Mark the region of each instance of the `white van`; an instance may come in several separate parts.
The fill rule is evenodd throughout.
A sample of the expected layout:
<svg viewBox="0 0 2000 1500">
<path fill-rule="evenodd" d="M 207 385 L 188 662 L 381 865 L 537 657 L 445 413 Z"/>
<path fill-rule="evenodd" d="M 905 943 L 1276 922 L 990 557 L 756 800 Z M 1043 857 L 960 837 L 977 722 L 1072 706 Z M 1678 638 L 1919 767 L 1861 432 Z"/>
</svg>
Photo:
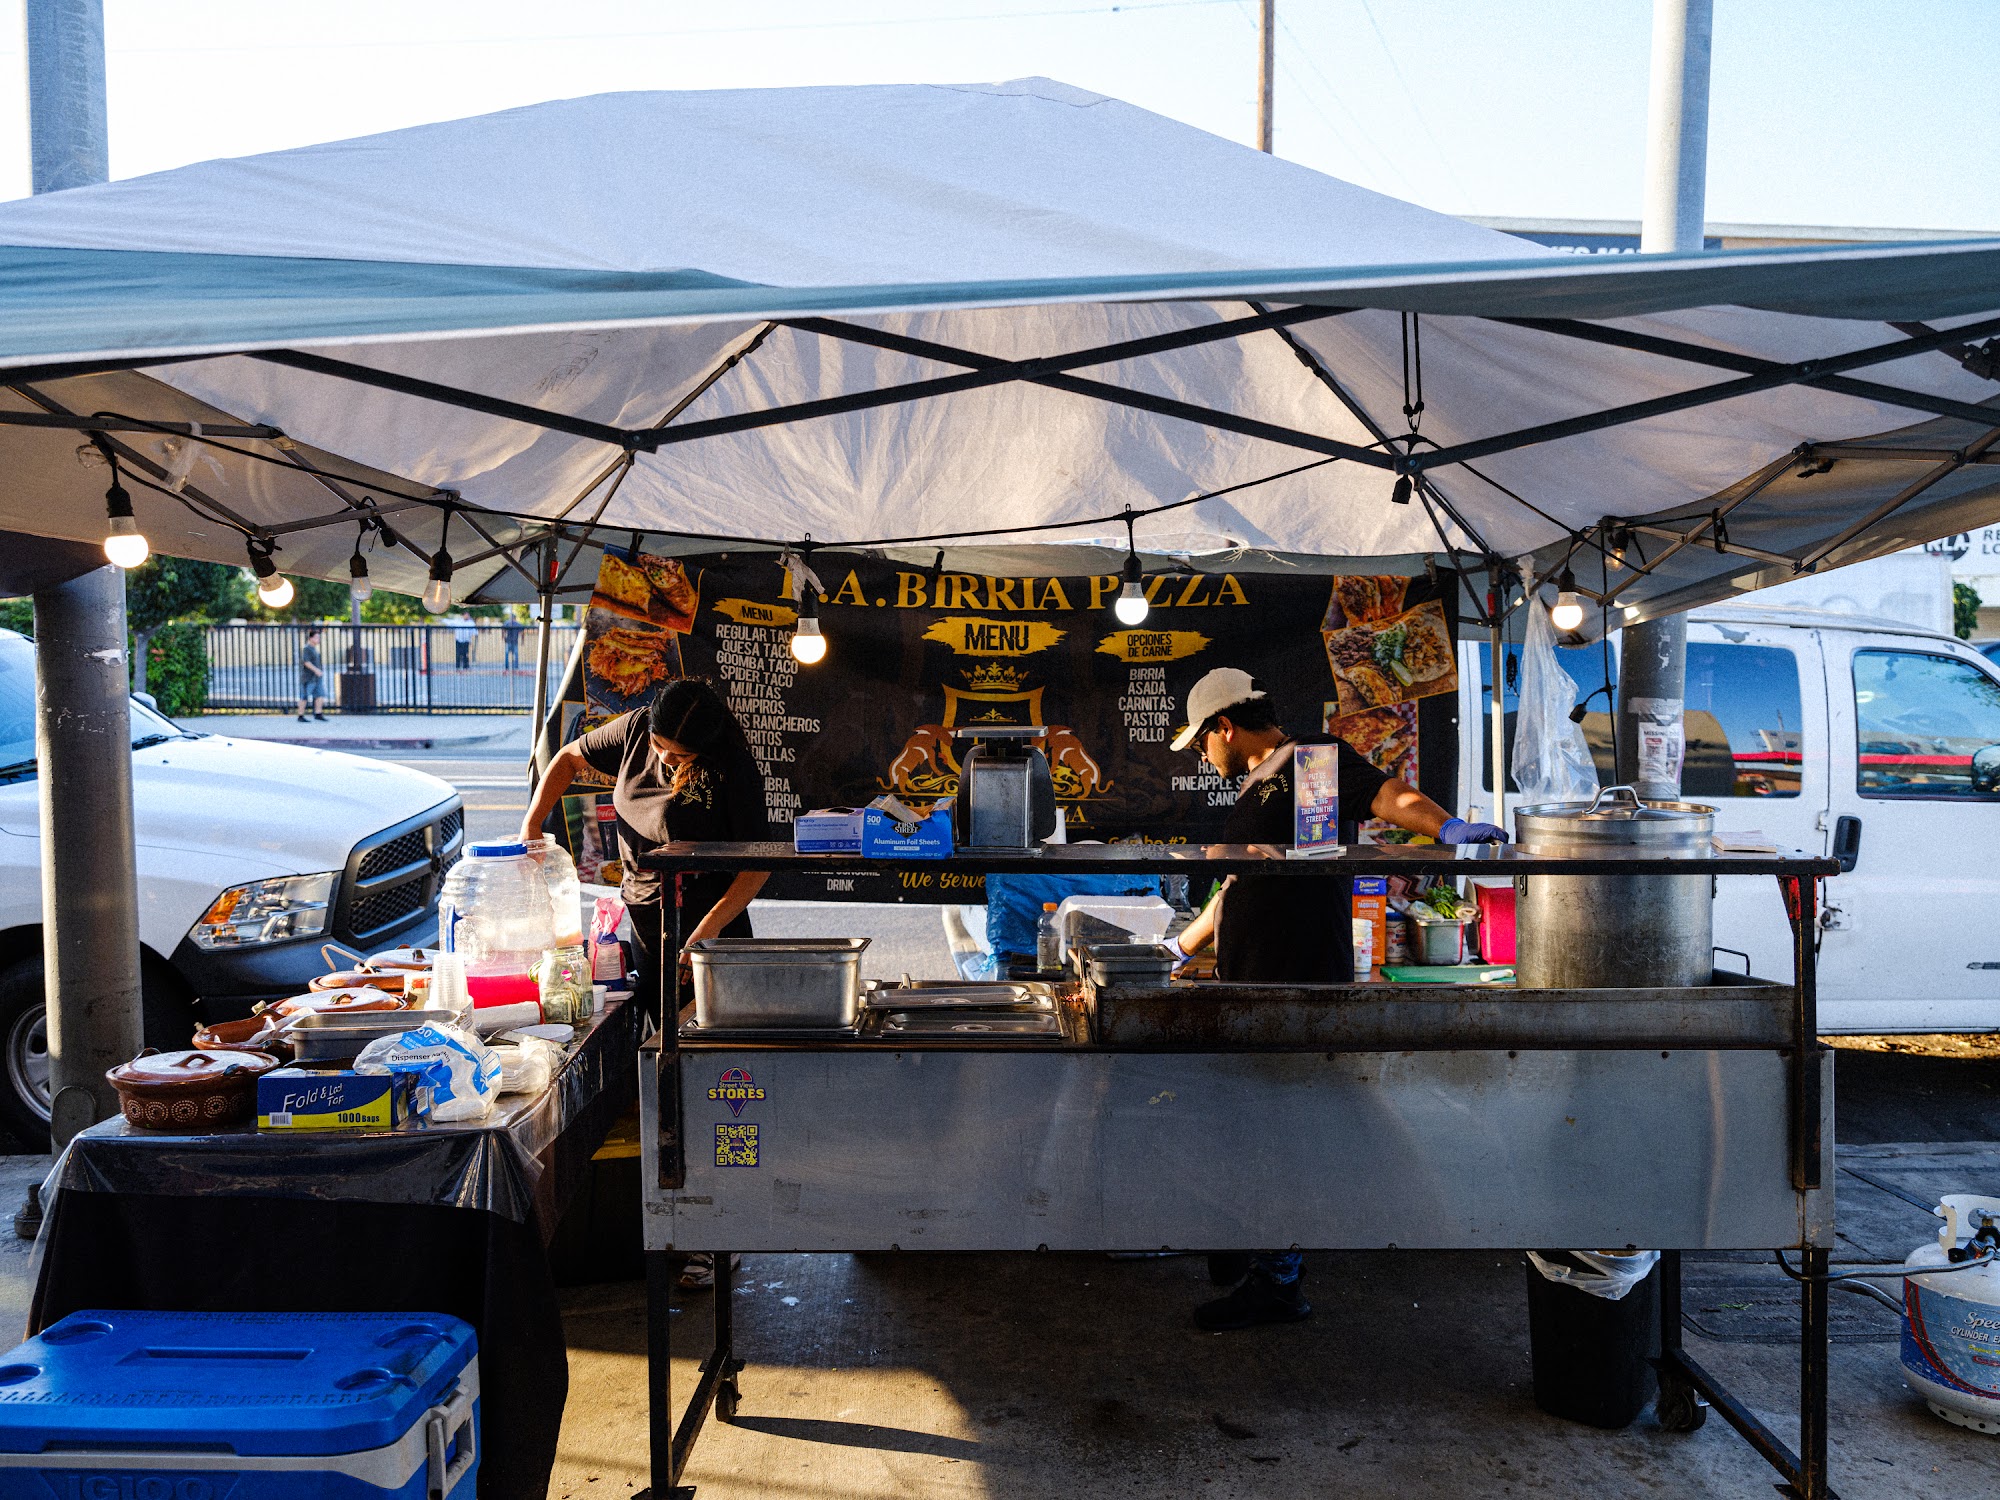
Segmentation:
<svg viewBox="0 0 2000 1500">
<path fill-rule="evenodd" d="M 188 733 L 136 700 L 131 707 L 137 871 L 146 1041 L 162 1048 L 186 1046 L 195 1024 L 247 1015 L 255 1001 L 297 993 L 327 965 L 320 948 L 331 941 L 364 953 L 434 935 L 438 886 L 463 844 L 462 800 L 447 782 L 397 765 L 329 751 Z M 34 646 L 22 635 L 0 630 L 0 1117 L 32 1147 L 44 1139 L 49 1110 L 35 730 Z"/>
<path fill-rule="evenodd" d="M 2000 870 L 2000 666 L 1950 635 L 1891 620 L 1834 611 L 1745 604 L 1708 607 L 1689 616 L 1685 704 L 1688 748 L 1682 795 L 1718 807 L 1717 831 L 1759 833 L 1778 846 L 1855 856 L 1852 870 L 1826 882 L 1820 935 L 1818 1013 L 1824 1033 L 2000 1030 L 2000 923 L 1994 917 Z M 1714 942 L 1748 954 L 1752 972 L 1778 978 L 1791 974 L 1790 936 L 1775 879 L 1738 877 L 1718 881 Z M 1485 725 L 1486 646 L 1462 645 L 1460 807 L 1492 806 Z M 1585 723 L 1605 784 L 1611 781 L 1603 646 L 1560 653 L 1593 712 Z"/>
</svg>

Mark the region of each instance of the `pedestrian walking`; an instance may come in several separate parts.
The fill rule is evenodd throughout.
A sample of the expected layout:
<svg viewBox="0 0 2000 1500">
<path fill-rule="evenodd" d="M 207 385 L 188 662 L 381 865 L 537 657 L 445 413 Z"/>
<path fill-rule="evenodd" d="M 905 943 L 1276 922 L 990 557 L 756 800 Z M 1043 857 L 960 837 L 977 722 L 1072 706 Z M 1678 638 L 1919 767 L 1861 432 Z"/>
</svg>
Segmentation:
<svg viewBox="0 0 2000 1500">
<path fill-rule="evenodd" d="M 463 671 L 469 669 L 471 651 L 477 635 L 477 628 L 469 616 L 461 614 L 457 618 L 454 636 L 457 669 Z"/>
<path fill-rule="evenodd" d="M 517 617 L 510 615 L 505 618 L 502 626 L 503 646 L 503 665 L 506 670 L 518 670 L 520 666 L 519 650 L 523 624 Z"/>
<path fill-rule="evenodd" d="M 297 718 L 299 722 L 307 722 L 310 704 L 310 718 L 326 722 L 326 715 L 321 711 L 325 696 L 324 685 L 324 667 L 319 644 L 322 632 L 319 626 L 308 627 L 299 658 L 300 680 Z"/>
</svg>

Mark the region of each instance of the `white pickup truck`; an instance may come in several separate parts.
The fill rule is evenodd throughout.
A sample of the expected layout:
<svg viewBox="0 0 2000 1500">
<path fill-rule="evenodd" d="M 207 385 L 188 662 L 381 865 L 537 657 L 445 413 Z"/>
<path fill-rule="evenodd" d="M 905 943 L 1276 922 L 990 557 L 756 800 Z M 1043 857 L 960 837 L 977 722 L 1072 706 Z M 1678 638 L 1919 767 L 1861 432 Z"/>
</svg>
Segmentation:
<svg viewBox="0 0 2000 1500">
<path fill-rule="evenodd" d="M 187 732 L 136 700 L 132 706 L 134 808 L 146 1040 L 160 1047 L 184 1046 L 196 1023 L 244 1016 L 256 1001 L 299 992 L 311 976 L 328 968 L 320 947 L 329 941 L 364 953 L 433 935 L 439 885 L 464 843 L 461 799 L 446 781 L 401 766 L 342 753 Z M 0 1117 L 30 1144 L 40 1141 L 48 1118 L 48 1063 L 44 997 L 33 644 L 17 633 L 0 630 Z"/>
</svg>

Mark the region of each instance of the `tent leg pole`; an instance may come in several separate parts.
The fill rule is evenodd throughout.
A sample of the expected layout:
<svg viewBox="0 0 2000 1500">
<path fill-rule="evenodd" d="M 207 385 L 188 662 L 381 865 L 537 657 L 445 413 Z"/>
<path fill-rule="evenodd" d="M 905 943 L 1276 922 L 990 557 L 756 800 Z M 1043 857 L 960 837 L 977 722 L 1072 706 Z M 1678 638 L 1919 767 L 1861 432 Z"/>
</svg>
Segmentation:
<svg viewBox="0 0 2000 1500">
<path fill-rule="evenodd" d="M 1504 829 L 1507 825 L 1505 810 L 1505 792 L 1507 769 L 1504 701 L 1505 691 L 1506 596 L 1508 589 L 1503 572 L 1497 562 L 1489 572 L 1489 587 L 1491 708 L 1489 735 L 1490 779 L 1492 784 L 1493 822 Z"/>
<path fill-rule="evenodd" d="M 534 745 L 539 746 L 549 706 L 548 671 L 551 642 L 555 545 L 552 540 L 544 543 L 541 561 L 541 580 L 538 590 L 538 623 L 532 732 Z"/>
</svg>

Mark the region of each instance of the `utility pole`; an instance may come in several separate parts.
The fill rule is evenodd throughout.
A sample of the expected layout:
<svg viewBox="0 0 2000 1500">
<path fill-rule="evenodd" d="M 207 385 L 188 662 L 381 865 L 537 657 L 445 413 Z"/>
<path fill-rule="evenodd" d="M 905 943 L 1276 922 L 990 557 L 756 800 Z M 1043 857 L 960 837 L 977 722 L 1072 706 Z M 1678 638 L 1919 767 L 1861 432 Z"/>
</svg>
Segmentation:
<svg viewBox="0 0 2000 1500">
<path fill-rule="evenodd" d="M 1713 0 L 1655 0 L 1641 252 L 1695 253 L 1704 248 L 1706 154 Z M 1686 619 L 1679 613 L 1625 629 L 1616 720 L 1619 781 L 1633 783 L 1643 798 L 1670 799 L 1679 797 L 1684 753 Z"/>
<path fill-rule="evenodd" d="M 143 1044 L 132 791 L 124 573 L 108 565 L 34 594 L 43 922 L 53 1144 L 58 1153 L 83 1128 L 118 1113 L 117 1098 L 104 1078 L 106 1069 L 131 1058 Z M 38 194 L 104 181 L 108 176 L 102 0 L 27 0 L 26 17 L 33 191 Z"/>
<path fill-rule="evenodd" d="M 1273 87 L 1275 32 L 1275 0 L 1260 0 L 1258 126 L 1258 149 L 1267 154 L 1273 153 Z"/>
</svg>

